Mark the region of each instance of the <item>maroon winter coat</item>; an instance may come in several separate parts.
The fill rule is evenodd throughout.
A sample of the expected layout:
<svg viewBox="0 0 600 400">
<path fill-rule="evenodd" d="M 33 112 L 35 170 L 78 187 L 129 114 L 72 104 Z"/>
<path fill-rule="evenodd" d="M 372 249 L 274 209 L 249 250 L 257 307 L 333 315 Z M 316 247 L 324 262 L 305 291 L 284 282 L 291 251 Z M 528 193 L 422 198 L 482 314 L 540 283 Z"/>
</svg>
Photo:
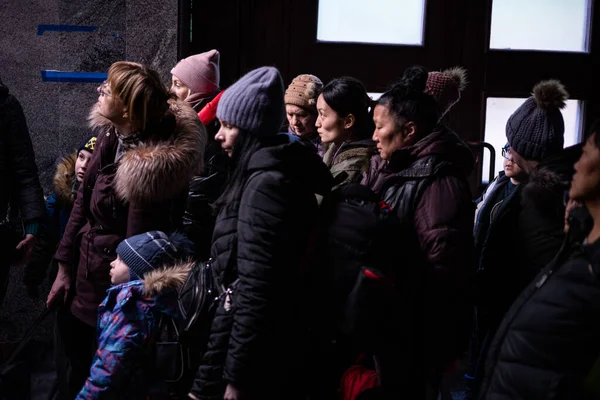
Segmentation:
<svg viewBox="0 0 600 400">
<path fill-rule="evenodd" d="M 187 185 L 193 173 L 203 162 L 202 156 L 206 142 L 206 133 L 195 112 L 183 102 L 171 102 L 170 114 L 144 138 L 142 144 L 125 152 L 119 161 L 115 163 L 118 141 L 114 126 L 94 109 L 90 117 L 91 126 L 98 134 L 96 147 L 87 169 L 62 240 L 55 257 L 60 262 L 68 264 L 74 268 L 76 283 L 75 294 L 70 308 L 73 315 L 89 325 L 95 326 L 98 306 L 106 295 L 106 291 L 110 286 L 109 265 L 116 257 L 116 246 L 125 238 L 151 230 L 169 231 L 179 226 L 187 194 Z"/>
<path fill-rule="evenodd" d="M 383 201 L 390 205 L 402 222 L 397 237 L 391 239 L 398 255 L 393 258 L 394 268 L 402 289 L 402 319 L 397 323 L 404 333 L 409 326 L 412 333 L 402 334 L 408 348 L 403 349 L 411 355 L 403 355 L 408 365 L 422 365 L 431 370 L 439 370 L 457 357 L 466 344 L 470 310 L 466 303 L 468 278 L 472 265 L 472 240 L 474 207 L 467 179 L 474 162 L 471 151 L 454 133 L 442 128 L 410 147 L 396 151 L 389 162 L 385 162 L 378 156 L 373 159 L 370 170 L 366 172 L 362 183 L 379 193 Z"/>
</svg>

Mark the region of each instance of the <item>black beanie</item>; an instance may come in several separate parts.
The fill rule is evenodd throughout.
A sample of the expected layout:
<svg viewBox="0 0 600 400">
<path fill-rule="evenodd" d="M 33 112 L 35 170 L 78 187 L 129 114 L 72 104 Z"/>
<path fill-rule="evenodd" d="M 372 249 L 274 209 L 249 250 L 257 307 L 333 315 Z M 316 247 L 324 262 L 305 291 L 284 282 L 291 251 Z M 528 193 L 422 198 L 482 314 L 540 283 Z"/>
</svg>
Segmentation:
<svg viewBox="0 0 600 400">
<path fill-rule="evenodd" d="M 97 138 L 97 137 L 92 135 L 84 139 L 80 144 L 77 151 L 77 155 L 81 150 L 85 150 L 91 153 L 94 151 Z"/>
<path fill-rule="evenodd" d="M 506 127 L 506 136 L 511 149 L 526 159 L 539 161 L 562 150 L 564 145 L 564 120 L 560 110 L 565 107 L 568 94 L 563 85 L 558 80 L 547 80 L 536 84 L 531 95 L 509 118 Z"/>
</svg>

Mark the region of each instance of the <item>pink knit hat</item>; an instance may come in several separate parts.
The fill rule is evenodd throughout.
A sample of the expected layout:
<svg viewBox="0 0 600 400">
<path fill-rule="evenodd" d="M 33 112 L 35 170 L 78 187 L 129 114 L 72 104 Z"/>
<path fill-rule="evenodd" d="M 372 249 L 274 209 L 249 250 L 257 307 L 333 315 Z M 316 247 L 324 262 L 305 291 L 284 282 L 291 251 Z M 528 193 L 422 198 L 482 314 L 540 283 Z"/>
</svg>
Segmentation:
<svg viewBox="0 0 600 400">
<path fill-rule="evenodd" d="M 220 52 L 214 49 L 209 51 L 191 56 L 181 60 L 171 71 L 171 74 L 175 76 L 185 84 L 190 90 L 190 94 L 197 94 L 208 95 L 219 89 L 220 77 L 219 65 L 220 57 Z"/>
</svg>

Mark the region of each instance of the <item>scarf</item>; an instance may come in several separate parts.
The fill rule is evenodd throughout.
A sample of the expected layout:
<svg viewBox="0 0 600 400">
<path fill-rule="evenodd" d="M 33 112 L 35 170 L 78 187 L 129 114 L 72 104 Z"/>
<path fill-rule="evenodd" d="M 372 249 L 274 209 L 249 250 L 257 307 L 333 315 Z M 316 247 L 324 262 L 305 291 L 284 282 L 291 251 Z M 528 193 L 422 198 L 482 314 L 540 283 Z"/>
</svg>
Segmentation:
<svg viewBox="0 0 600 400">
<path fill-rule="evenodd" d="M 116 153 L 115 158 L 115 162 L 118 162 L 124 153 L 134 148 L 139 147 L 142 143 L 141 132 L 136 132 L 130 135 L 124 136 L 119 133 L 115 130 L 118 140 L 118 144 Z"/>
</svg>

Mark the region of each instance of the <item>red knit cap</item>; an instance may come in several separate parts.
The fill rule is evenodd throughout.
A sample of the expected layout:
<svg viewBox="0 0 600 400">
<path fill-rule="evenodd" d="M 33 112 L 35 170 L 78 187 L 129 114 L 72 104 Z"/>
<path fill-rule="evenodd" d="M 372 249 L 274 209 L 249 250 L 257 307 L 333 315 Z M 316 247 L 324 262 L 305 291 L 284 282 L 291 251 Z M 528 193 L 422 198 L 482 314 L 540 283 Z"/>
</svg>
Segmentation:
<svg viewBox="0 0 600 400">
<path fill-rule="evenodd" d="M 425 90 L 425 92 L 435 98 L 441 106 L 444 114 L 456 103 L 461 99 L 461 93 L 465 88 L 467 83 L 466 76 L 466 69 L 459 67 L 455 67 L 441 72 L 429 72 Z"/>
</svg>

